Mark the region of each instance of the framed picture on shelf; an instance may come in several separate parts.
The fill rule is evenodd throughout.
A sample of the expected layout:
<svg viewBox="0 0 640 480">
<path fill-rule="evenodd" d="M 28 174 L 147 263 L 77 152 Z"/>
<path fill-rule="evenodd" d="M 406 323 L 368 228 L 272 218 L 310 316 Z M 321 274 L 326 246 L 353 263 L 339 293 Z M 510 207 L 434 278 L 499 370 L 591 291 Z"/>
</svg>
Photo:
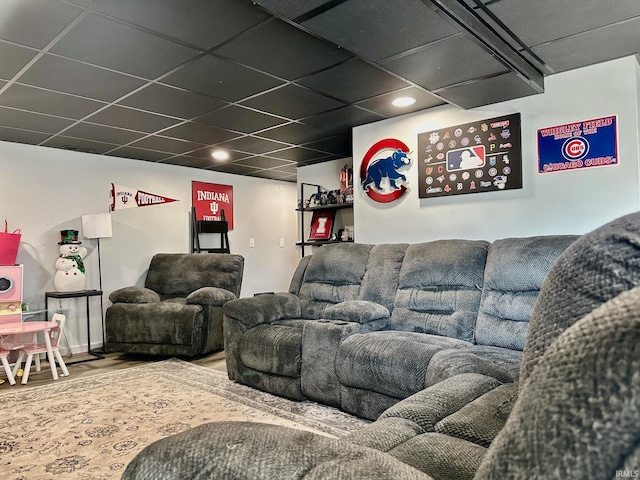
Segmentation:
<svg viewBox="0 0 640 480">
<path fill-rule="evenodd" d="M 332 231 L 335 218 L 335 210 L 327 210 L 325 211 L 315 211 L 312 216 L 309 240 L 329 240 L 331 236 Z"/>
</svg>

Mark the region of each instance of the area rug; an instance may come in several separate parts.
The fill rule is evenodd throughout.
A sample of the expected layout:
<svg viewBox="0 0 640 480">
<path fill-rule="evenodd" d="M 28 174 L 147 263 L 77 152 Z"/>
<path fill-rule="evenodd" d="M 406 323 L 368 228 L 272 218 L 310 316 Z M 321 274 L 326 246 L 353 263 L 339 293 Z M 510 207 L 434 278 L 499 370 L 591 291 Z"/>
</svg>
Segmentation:
<svg viewBox="0 0 640 480">
<path fill-rule="evenodd" d="M 334 437 L 343 436 L 368 423 L 338 410 L 311 402 L 294 402 L 231 382 L 224 373 L 176 359 L 172 359 L 146 365 L 25 390 L 0 394 L 0 480 L 118 480 L 129 462 L 143 447 L 156 440 L 204 423 L 228 420 L 272 423 L 307 430 Z"/>
</svg>

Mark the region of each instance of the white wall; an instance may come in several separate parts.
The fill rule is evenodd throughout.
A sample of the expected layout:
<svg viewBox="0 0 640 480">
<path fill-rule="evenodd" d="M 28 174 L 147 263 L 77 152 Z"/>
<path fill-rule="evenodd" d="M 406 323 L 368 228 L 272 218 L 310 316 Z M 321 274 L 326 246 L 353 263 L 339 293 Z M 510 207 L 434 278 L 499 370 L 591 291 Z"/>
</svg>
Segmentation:
<svg viewBox="0 0 640 480">
<path fill-rule="evenodd" d="M 412 151 L 417 151 L 417 134 L 427 131 L 517 112 L 521 114 L 523 168 L 523 189 L 463 195 L 446 198 L 418 199 L 418 176 L 416 159 L 406 174 L 412 190 L 399 201 L 385 205 L 374 202 L 362 192 L 362 188 L 356 188 L 354 217 L 357 240 L 366 243 L 403 242 L 419 242 L 445 238 L 495 239 L 504 237 L 549 234 L 584 233 L 618 216 L 638 210 L 640 204 L 638 126 L 640 122 L 638 111 L 639 72 L 635 56 L 547 77 L 545 81 L 545 93 L 472 110 L 465 110 L 448 106 L 431 109 L 355 128 L 353 134 L 354 171 L 358 172 L 365 153 L 374 143 L 384 138 L 396 138 L 406 143 Z M 539 128 L 614 114 L 618 115 L 619 153 L 620 165 L 544 174 L 537 174 L 537 153 L 536 132 Z"/>
<path fill-rule="evenodd" d="M 110 182 L 180 200 L 168 204 L 118 210 L 112 213 L 113 237 L 101 240 L 102 277 L 105 309 L 109 305 L 108 296 L 115 289 L 129 285 L 143 285 L 150 259 L 156 253 L 190 252 L 190 232 L 191 184 L 192 180 L 232 185 L 234 196 L 234 230 L 229 233 L 231 251 L 245 257 L 245 269 L 241 296 L 250 296 L 257 291 L 286 291 L 300 255 L 295 248 L 297 237 L 295 208 L 297 196 L 295 184 L 206 171 L 197 169 L 81 153 L 0 141 L 0 171 L 4 180 L 0 190 L 0 220 L 8 219 L 10 230 L 21 228 L 22 239 L 17 261 L 24 265 L 24 297 L 32 310 L 44 306 L 44 291 L 53 291 L 54 262 L 58 256 L 60 229 L 79 229 L 82 243 L 89 251 L 85 263 L 87 274 L 86 289 L 99 288 L 96 241 L 82 238 L 81 215 L 108 212 Z M 66 327 L 69 345 L 75 351 L 86 344 L 85 299 L 62 300 L 62 308 L 71 318 Z M 99 300 L 92 301 L 92 345 L 99 346 L 101 324 Z M 60 306 L 55 299 L 48 307 L 55 310 Z M 255 248 L 249 248 L 249 237 L 255 238 Z M 285 238 L 285 248 L 279 248 L 280 237 Z"/>
</svg>

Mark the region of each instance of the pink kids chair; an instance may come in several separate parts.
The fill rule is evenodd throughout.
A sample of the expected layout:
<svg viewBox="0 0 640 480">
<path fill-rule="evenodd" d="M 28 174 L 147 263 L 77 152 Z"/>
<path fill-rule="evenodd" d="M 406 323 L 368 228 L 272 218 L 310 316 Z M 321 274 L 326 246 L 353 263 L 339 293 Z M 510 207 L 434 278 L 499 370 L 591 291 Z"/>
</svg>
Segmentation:
<svg viewBox="0 0 640 480">
<path fill-rule="evenodd" d="M 35 363 L 37 373 L 41 370 L 39 355 L 47 352 L 45 343 L 35 343 L 25 346 L 20 349 L 19 355 L 13 370 L 13 376 L 15 376 L 26 356 L 25 366 L 21 382 L 23 385 L 27 383 L 33 359 L 35 355 Z M 58 325 L 50 331 L 51 345 L 54 356 L 62 371 L 64 376 L 68 376 L 69 372 L 64 362 L 60 353 L 60 342 L 66 318 L 63 314 L 56 313 L 52 317 L 52 321 L 57 323 Z"/>
<path fill-rule="evenodd" d="M 15 384 L 15 379 L 9 364 L 8 360 L 8 356 L 12 351 L 0 348 L 0 360 L 3 366 L 8 380 L 11 386 Z"/>
</svg>

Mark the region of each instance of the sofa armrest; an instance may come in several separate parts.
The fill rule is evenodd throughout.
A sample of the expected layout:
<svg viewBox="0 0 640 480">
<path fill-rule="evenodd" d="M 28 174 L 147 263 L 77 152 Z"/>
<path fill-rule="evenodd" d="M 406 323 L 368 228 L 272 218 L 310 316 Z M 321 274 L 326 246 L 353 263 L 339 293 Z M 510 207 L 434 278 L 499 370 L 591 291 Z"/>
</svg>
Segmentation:
<svg viewBox="0 0 640 480">
<path fill-rule="evenodd" d="M 301 312 L 300 301 L 294 294 L 284 293 L 267 294 L 233 300 L 226 303 L 223 308 L 223 313 L 225 317 L 233 319 L 237 321 L 247 328 L 252 328 L 261 324 L 269 324 L 275 321 L 301 317 Z"/>
<path fill-rule="evenodd" d="M 361 324 L 380 319 L 389 318 L 390 314 L 388 309 L 382 305 L 371 301 L 364 301 L 359 300 L 355 301 L 347 301 L 326 307 L 323 315 L 324 319 L 352 322 Z"/>
<path fill-rule="evenodd" d="M 160 302 L 161 299 L 158 293 L 150 289 L 143 287 L 129 286 L 113 291 L 109 296 L 109 300 L 113 303 L 126 303 L 139 304 Z"/>
<path fill-rule="evenodd" d="M 186 298 L 187 304 L 194 304 L 214 306 L 221 306 L 229 301 L 237 298 L 235 294 L 225 289 L 214 287 L 202 287 L 188 295 Z"/>
</svg>

